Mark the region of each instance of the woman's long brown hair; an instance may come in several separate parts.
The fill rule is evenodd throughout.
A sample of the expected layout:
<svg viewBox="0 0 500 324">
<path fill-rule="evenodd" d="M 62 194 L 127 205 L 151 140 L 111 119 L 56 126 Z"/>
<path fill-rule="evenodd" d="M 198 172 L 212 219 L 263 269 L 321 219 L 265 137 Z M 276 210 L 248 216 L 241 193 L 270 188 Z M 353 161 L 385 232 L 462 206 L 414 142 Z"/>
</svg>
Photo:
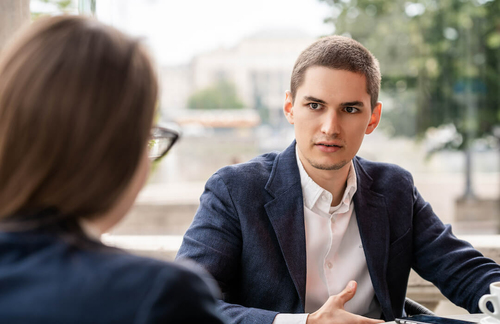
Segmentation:
<svg viewBox="0 0 500 324">
<path fill-rule="evenodd" d="M 118 31 L 93 19 L 74 16 L 60 16 L 36 22 L 15 41 L 0 54 L 0 220 L 11 220 L 28 215 L 38 215 L 31 226 L 53 221 L 54 217 L 70 220 L 102 214 L 112 207 L 128 185 L 137 168 L 148 139 L 157 99 L 157 85 L 156 76 L 149 57 L 141 44 Z"/>
</svg>

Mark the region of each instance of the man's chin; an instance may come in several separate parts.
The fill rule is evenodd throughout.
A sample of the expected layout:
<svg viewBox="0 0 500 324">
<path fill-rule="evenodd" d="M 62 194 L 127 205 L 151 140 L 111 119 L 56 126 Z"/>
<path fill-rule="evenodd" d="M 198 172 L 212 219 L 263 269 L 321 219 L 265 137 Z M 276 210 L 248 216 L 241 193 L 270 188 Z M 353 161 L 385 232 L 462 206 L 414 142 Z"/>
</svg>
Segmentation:
<svg viewBox="0 0 500 324">
<path fill-rule="evenodd" d="M 313 167 L 320 170 L 325 170 L 330 171 L 339 170 L 349 163 L 349 161 L 344 160 L 339 162 L 333 163 L 332 162 L 326 163 L 322 163 L 313 161 L 309 161 L 312 167 Z"/>
</svg>

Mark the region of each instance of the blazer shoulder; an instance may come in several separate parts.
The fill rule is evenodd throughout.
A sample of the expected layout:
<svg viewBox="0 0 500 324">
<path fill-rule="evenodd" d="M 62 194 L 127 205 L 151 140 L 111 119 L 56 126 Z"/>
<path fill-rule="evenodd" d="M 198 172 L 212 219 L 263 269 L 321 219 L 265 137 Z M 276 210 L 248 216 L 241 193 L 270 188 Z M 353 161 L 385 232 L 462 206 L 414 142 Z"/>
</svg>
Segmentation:
<svg viewBox="0 0 500 324">
<path fill-rule="evenodd" d="M 152 287 L 146 297 L 143 301 L 137 313 L 136 318 L 136 323 L 156 323 L 161 322 L 221 324 L 225 322 L 221 317 L 216 308 L 216 297 L 221 298 L 218 288 L 214 279 L 207 274 L 202 268 L 194 263 L 188 264 L 176 264 L 167 262 L 163 264 L 169 265 L 160 270 L 158 274 L 154 279 Z"/>
<path fill-rule="evenodd" d="M 380 162 L 375 162 L 356 156 L 355 161 L 358 165 L 355 171 L 362 173 L 363 176 L 366 176 L 372 180 L 375 187 L 398 186 L 413 186 L 413 178 L 410 172 L 403 168 L 395 164 Z"/>
<path fill-rule="evenodd" d="M 5 265 L 0 272 L 0 276 L 12 283 L 3 292 L 7 298 L 0 305 L 1 312 L 7 318 L 23 318 L 27 322 L 31 322 L 25 311 L 26 296 L 38 301 L 34 309 L 40 312 L 41 323 L 63 322 L 68 323 L 96 323 L 127 322 L 142 323 L 165 322 L 176 311 L 165 311 L 161 321 L 133 321 L 141 311 L 144 318 L 155 316 L 160 308 L 175 309 L 179 302 L 175 296 L 184 291 L 191 296 L 191 303 L 200 308 L 203 303 L 208 303 L 205 313 L 215 313 L 215 299 L 204 279 L 196 272 L 185 266 L 130 254 L 115 248 L 84 248 L 70 243 L 56 236 L 39 232 L 35 233 L 0 234 L 0 259 Z M 160 298 L 162 307 L 156 303 Z M 32 266 L 26 267 L 22 265 L 31 264 Z M 198 323 L 206 323 L 202 319 Z"/>
<path fill-rule="evenodd" d="M 103 271 L 100 273 L 104 275 L 105 273 L 116 280 L 122 276 L 128 276 L 133 273 L 138 281 L 138 285 L 141 281 L 144 283 L 159 274 L 160 272 L 165 271 L 169 272 L 172 279 L 180 278 L 192 273 L 194 272 L 188 268 L 192 267 L 197 269 L 193 266 L 159 260 L 147 257 L 138 256 L 119 249 L 110 249 L 109 253 L 105 251 L 97 253 L 91 251 L 87 253 L 95 255 L 93 263 L 100 265 Z"/>
<path fill-rule="evenodd" d="M 146 257 L 137 256 L 124 252 L 111 255 L 102 255 L 102 259 L 96 262 L 96 268 L 101 269 L 93 281 L 101 283 L 100 290 L 105 290 L 108 297 L 127 296 L 133 296 L 135 306 L 130 309 L 137 309 L 136 318 L 136 323 L 150 323 L 158 321 L 151 319 L 160 316 L 157 320 L 172 319 L 177 316 L 172 309 L 191 308 L 199 311 L 201 323 L 205 319 L 211 319 L 206 323 L 220 323 L 215 308 L 215 299 L 220 294 L 214 279 L 202 268 L 193 262 L 186 260 L 179 262 L 169 262 Z"/>
<path fill-rule="evenodd" d="M 253 183 L 264 184 L 268 181 L 270 175 L 275 161 L 279 154 L 278 152 L 272 152 L 260 155 L 246 162 L 233 165 L 226 166 L 218 170 L 212 177 L 217 176 L 221 178 L 228 186 L 234 182 L 240 185 Z"/>
</svg>

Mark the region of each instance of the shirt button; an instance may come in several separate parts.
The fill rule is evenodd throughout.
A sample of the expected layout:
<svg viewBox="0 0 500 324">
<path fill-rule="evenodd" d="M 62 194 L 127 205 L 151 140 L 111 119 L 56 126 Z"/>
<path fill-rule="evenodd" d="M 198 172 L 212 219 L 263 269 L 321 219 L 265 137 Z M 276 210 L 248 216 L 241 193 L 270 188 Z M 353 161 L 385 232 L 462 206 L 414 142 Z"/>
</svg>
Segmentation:
<svg viewBox="0 0 500 324">
<path fill-rule="evenodd" d="M 323 194 L 322 199 L 326 201 L 327 199 L 326 195 L 324 195 Z"/>
<path fill-rule="evenodd" d="M 330 262 L 329 263 L 328 261 L 327 266 L 330 270 L 333 266 L 334 265 Z"/>
</svg>

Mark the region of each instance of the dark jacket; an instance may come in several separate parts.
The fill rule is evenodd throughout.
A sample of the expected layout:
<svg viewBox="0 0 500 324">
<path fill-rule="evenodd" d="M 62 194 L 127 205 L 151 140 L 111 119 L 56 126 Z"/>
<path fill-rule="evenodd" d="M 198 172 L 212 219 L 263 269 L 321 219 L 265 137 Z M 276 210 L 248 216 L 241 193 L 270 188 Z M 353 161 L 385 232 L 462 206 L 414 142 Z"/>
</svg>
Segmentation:
<svg viewBox="0 0 500 324">
<path fill-rule="evenodd" d="M 190 258 L 204 266 L 217 280 L 225 296 L 219 305 L 222 311 L 236 323 L 271 323 L 278 312 L 303 314 L 306 288 L 306 253 L 303 202 L 299 171 L 297 165 L 294 142 L 284 152 L 262 155 L 246 163 L 222 168 L 210 178 L 201 197 L 201 204 L 192 224 L 186 233 L 177 258 Z M 487 292 L 491 282 L 500 281 L 500 266 L 484 257 L 469 244 L 459 240 L 452 234 L 450 226 L 442 223 L 415 188 L 410 173 L 394 165 L 370 162 L 356 156 L 353 161 L 356 172 L 358 188 L 353 198 L 360 234 L 372 283 L 386 321 L 402 315 L 410 268 L 414 269 L 424 278 L 431 281 L 454 303 L 473 312 L 479 312 L 477 304 L 480 297 Z"/>
<path fill-rule="evenodd" d="M 219 324 L 223 323 L 216 310 L 216 301 L 210 289 L 210 283 L 195 273 L 180 265 L 132 255 L 117 249 L 105 247 L 96 242 L 92 247 L 79 248 L 52 234 L 33 231 L 20 233 L 0 233 L 0 322 L 12 324 L 22 323 L 53 324 L 101 323 L 105 324 L 146 323 L 208 323 Z"/>
</svg>

